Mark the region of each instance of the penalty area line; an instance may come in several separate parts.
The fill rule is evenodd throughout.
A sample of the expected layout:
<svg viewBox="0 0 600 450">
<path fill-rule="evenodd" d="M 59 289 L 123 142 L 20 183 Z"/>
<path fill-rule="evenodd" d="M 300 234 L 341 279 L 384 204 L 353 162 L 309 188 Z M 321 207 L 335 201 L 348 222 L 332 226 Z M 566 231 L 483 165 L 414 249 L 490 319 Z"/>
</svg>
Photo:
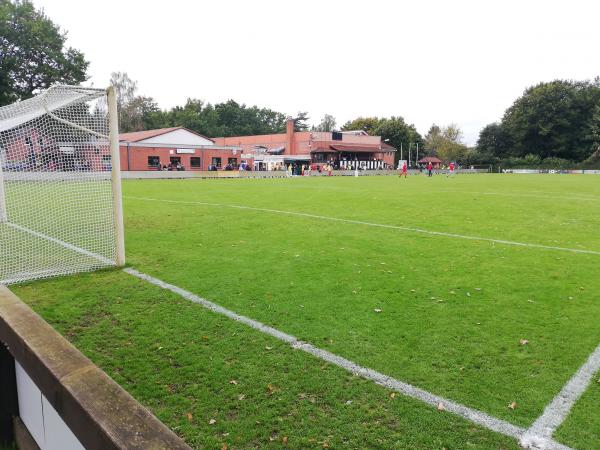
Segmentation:
<svg viewBox="0 0 600 450">
<path fill-rule="evenodd" d="M 490 242 L 497 244 L 541 249 L 584 254 L 600 255 L 600 251 L 589 250 L 529 243 L 476 236 L 464 235 L 453 233 L 435 231 L 418 228 L 376 223 L 357 220 L 340 218 L 300 212 L 246 206 L 242 205 L 213 203 L 196 201 L 188 201 L 161 199 L 132 196 L 122 196 L 125 198 L 136 200 L 155 202 L 162 202 L 178 204 L 185 204 L 256 211 L 325 220 L 374 227 L 390 229 L 407 232 L 475 241 Z"/>
<path fill-rule="evenodd" d="M 535 447 L 535 445 L 541 446 L 545 440 L 551 439 L 557 428 L 564 422 L 573 406 L 581 396 L 591 383 L 595 373 L 600 370 L 600 344 L 591 354 L 586 361 L 565 385 L 558 394 L 546 407 L 543 413 L 527 431 L 522 442 L 529 443 Z"/>
<path fill-rule="evenodd" d="M 186 290 L 131 268 L 126 268 L 122 270 L 133 276 L 176 294 L 211 311 L 229 318 L 275 338 L 288 344 L 293 348 L 303 351 L 319 359 L 337 366 L 355 375 L 371 381 L 377 384 L 434 407 L 442 404 L 447 411 L 492 431 L 520 440 L 525 436 L 528 430 L 474 409 L 434 394 L 374 370 L 362 366 L 348 359 L 299 340 L 294 336 L 281 331 L 250 318 L 236 313 Z M 544 443 L 544 449 L 569 450 L 570 448 L 547 438 Z"/>
</svg>

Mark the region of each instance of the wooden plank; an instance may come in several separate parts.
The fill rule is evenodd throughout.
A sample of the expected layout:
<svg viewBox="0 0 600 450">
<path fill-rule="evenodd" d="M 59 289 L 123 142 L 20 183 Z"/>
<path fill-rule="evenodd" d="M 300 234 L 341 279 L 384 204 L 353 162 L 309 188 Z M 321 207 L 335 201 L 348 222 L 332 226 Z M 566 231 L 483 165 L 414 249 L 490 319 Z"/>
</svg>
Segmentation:
<svg viewBox="0 0 600 450">
<path fill-rule="evenodd" d="M 0 285 L 0 340 L 6 344 L 10 352 L 40 389 L 43 394 L 86 449 L 191 449 L 184 442 L 141 405 L 11 292 L 5 287 Z"/>
</svg>

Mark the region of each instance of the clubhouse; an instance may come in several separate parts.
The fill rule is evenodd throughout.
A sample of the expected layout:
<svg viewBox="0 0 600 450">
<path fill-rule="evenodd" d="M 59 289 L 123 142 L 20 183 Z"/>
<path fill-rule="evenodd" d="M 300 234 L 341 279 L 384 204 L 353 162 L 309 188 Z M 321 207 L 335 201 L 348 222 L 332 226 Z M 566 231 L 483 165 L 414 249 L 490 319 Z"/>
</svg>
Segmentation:
<svg viewBox="0 0 600 450">
<path fill-rule="evenodd" d="M 381 136 L 371 136 L 362 130 L 342 132 L 319 132 L 311 131 L 295 132 L 293 120 L 287 120 L 285 133 L 264 135 L 209 138 L 182 127 L 177 127 L 120 134 L 121 169 L 127 171 L 142 171 L 164 169 L 205 170 L 224 169 L 237 170 L 242 163 L 254 170 L 279 170 L 290 165 L 295 167 L 330 164 L 337 168 L 344 169 L 360 167 L 367 170 L 389 168 L 393 167 L 396 149 L 382 141 Z"/>
</svg>

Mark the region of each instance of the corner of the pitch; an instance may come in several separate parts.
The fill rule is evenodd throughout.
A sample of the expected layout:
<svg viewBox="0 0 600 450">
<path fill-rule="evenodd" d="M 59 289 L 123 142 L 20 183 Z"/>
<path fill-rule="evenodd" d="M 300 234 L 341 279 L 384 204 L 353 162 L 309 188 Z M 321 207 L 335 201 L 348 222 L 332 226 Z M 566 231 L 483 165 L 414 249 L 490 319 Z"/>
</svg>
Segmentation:
<svg viewBox="0 0 600 450">
<path fill-rule="evenodd" d="M 530 433 L 525 433 L 521 438 L 519 443 L 521 447 L 525 449 L 536 450 L 548 450 L 555 449 L 556 446 L 553 440 L 545 437 Z"/>
</svg>

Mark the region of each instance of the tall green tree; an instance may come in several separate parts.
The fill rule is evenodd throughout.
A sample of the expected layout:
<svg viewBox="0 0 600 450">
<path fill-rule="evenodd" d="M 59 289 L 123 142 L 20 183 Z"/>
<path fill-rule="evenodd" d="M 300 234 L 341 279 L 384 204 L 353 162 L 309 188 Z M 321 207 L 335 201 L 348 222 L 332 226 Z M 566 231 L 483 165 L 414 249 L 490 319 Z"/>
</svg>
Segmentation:
<svg viewBox="0 0 600 450">
<path fill-rule="evenodd" d="M 342 127 L 342 131 L 350 131 L 361 130 L 371 135 L 375 135 L 374 130 L 386 119 L 375 117 L 359 117 L 351 121 L 346 122 Z"/>
<path fill-rule="evenodd" d="M 36 10 L 30 1 L 20 1 L 0 0 L 0 106 L 31 97 L 40 91 L 56 83 L 69 84 L 79 84 L 87 79 L 86 73 L 89 64 L 81 51 L 65 46 L 66 34 L 41 11 Z"/>
<path fill-rule="evenodd" d="M 487 154 L 495 156 L 502 156 L 510 153 L 511 145 L 510 137 L 506 131 L 500 123 L 490 123 L 481 130 L 476 147 L 478 152 L 482 154 Z"/>
<path fill-rule="evenodd" d="M 296 132 L 300 132 L 307 131 L 309 128 L 308 122 L 310 119 L 309 115 L 308 117 L 308 112 L 298 112 L 296 116 L 292 118 L 292 119 L 294 123 L 294 129 Z"/>
<path fill-rule="evenodd" d="M 600 77 L 592 81 L 579 81 L 557 80 L 531 87 L 507 109 L 502 120 L 502 125 L 512 140 L 512 145 L 507 155 L 520 157 L 531 154 L 544 158 L 555 157 L 579 161 L 593 153 L 593 140 L 589 132 L 597 106 L 600 105 Z"/>
</svg>

